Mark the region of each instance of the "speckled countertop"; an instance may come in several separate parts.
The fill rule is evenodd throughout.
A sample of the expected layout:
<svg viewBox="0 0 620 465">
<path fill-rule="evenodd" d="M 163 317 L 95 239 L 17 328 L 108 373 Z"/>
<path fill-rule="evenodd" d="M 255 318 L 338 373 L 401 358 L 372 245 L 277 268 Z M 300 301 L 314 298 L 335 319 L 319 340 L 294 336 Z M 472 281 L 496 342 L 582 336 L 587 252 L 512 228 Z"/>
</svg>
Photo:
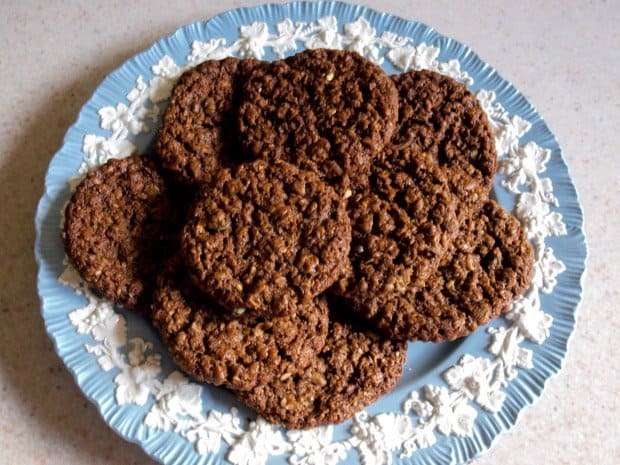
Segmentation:
<svg viewBox="0 0 620 465">
<path fill-rule="evenodd" d="M 237 1 L 119 1 L 3 0 L 0 4 L 0 212 L 0 464 L 127 465 L 153 463 L 137 446 L 123 442 L 105 425 L 92 405 L 86 401 L 56 355 L 44 330 L 35 287 L 36 268 L 32 252 L 34 237 L 33 216 L 42 190 L 45 168 L 79 109 L 105 75 L 158 38 L 182 25 L 243 4 Z M 560 141 L 583 203 L 590 253 L 584 299 L 564 370 L 550 382 L 544 396 L 523 414 L 517 426 L 498 441 L 476 464 L 620 464 L 620 355 L 615 337 L 620 333 L 619 291 L 620 273 L 620 180 L 618 165 L 620 158 L 620 3 L 611 1 L 479 2 L 388 0 L 360 1 L 375 8 L 428 23 L 443 33 L 468 44 L 517 86 L 541 112 Z"/>
</svg>

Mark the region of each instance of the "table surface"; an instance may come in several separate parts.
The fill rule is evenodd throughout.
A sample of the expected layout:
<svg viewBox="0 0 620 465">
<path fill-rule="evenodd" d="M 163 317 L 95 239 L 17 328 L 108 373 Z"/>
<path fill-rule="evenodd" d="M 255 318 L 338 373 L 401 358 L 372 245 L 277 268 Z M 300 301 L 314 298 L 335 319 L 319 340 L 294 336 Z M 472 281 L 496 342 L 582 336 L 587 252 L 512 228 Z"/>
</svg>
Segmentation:
<svg viewBox="0 0 620 465">
<path fill-rule="evenodd" d="M 139 448 L 120 439 L 101 420 L 95 408 L 87 402 L 56 355 L 42 324 L 35 284 L 36 267 L 33 256 L 35 206 L 41 194 L 46 167 L 83 103 L 107 74 L 160 37 L 169 34 L 179 26 L 243 4 L 237 1 L 160 0 L 34 1 L 5 0 L 0 3 L 0 103 L 0 405 L 0 464 L 154 464 Z M 599 465 L 620 463 L 620 424 L 618 420 L 620 397 L 620 357 L 614 337 L 620 333 L 620 319 L 618 309 L 620 273 L 620 178 L 617 164 L 620 160 L 620 53 L 620 3 L 612 1 L 481 2 L 389 0 L 358 2 L 431 25 L 443 33 L 467 44 L 517 86 L 540 111 L 560 141 L 583 203 L 590 251 L 584 298 L 564 369 L 549 384 L 542 398 L 522 415 L 516 427 L 497 441 L 492 450 L 476 461 L 476 465 L 537 463 L 554 464 L 593 463 Z M 247 0 L 243 5 L 261 3 Z"/>
</svg>

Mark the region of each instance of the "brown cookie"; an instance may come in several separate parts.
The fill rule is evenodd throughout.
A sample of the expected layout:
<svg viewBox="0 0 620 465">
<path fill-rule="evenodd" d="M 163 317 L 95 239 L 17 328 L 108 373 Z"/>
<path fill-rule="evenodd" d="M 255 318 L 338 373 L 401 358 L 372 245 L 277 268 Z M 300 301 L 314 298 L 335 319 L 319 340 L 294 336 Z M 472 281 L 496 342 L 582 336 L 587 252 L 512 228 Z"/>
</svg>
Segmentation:
<svg viewBox="0 0 620 465">
<path fill-rule="evenodd" d="M 255 157 L 269 160 L 283 159 L 310 171 L 319 173 L 324 180 L 343 188 L 365 185 L 371 162 L 389 141 L 396 126 L 398 114 L 398 100 L 395 86 L 382 69 L 354 52 L 320 49 L 307 50 L 289 58 L 256 68 L 249 75 L 243 86 L 242 99 L 239 110 L 239 127 L 244 147 Z"/>
<path fill-rule="evenodd" d="M 506 310 L 513 299 L 523 293 L 530 284 L 534 257 L 533 250 L 516 218 L 490 199 L 480 209 L 462 224 L 459 236 L 455 239 L 437 271 L 428 278 L 425 285 L 417 290 L 410 290 L 395 297 L 391 296 L 380 298 L 373 310 L 363 314 L 379 330 L 393 338 L 439 342 L 446 340 L 453 340 L 471 333 Z"/>
<path fill-rule="evenodd" d="M 166 239 L 173 228 L 174 220 L 168 191 L 154 161 L 146 156 L 134 156 L 128 158 L 110 161 L 88 174 L 77 188 L 65 210 L 65 222 L 62 236 L 69 261 L 92 288 L 100 294 L 131 309 L 141 311 L 147 311 L 159 263 L 165 249 Z"/>
<path fill-rule="evenodd" d="M 282 371 L 268 383 L 253 390 L 237 393 L 239 399 L 269 421 L 293 429 L 303 429 L 345 421 L 392 389 L 400 378 L 407 353 L 406 343 L 392 341 L 346 323 L 330 320 L 328 336 L 323 349 L 307 367 L 291 371 Z"/>
<path fill-rule="evenodd" d="M 444 166 L 449 170 L 450 176 L 466 174 L 486 192 L 490 191 L 497 164 L 497 156 L 493 134 L 487 116 L 475 95 L 463 84 L 433 71 L 424 70 L 405 73 L 391 76 L 399 92 L 399 123 L 392 140 L 392 145 L 386 152 L 387 157 L 396 165 L 422 153 L 429 154 L 439 165 Z"/>
<path fill-rule="evenodd" d="M 351 271 L 349 275 L 342 278 L 330 291 L 347 299 L 361 312 L 372 315 L 378 313 L 384 301 L 396 298 L 410 289 L 420 286 L 439 265 L 441 259 L 458 231 L 459 200 L 450 191 L 444 171 L 431 160 L 420 160 L 418 164 L 411 162 L 406 169 L 397 169 L 385 164 L 376 166 L 370 179 L 370 189 L 354 194 L 349 200 L 348 208 L 352 225 L 352 239 L 350 255 Z"/>
<path fill-rule="evenodd" d="M 188 284 L 184 272 L 177 263 L 171 263 L 158 279 L 158 286 L 153 296 L 152 319 L 173 359 L 184 371 L 199 380 L 241 391 L 252 389 L 271 380 L 274 374 L 287 372 L 297 367 L 306 367 L 325 344 L 328 325 L 328 309 L 325 300 L 319 298 L 299 306 L 296 313 L 268 319 L 252 317 L 246 314 L 235 317 L 207 300 Z"/>
<path fill-rule="evenodd" d="M 344 200 L 333 188 L 319 180 L 316 175 L 281 161 L 266 162 L 258 160 L 231 170 L 224 170 L 219 173 L 213 184 L 205 188 L 196 203 L 182 234 L 182 251 L 191 276 L 196 285 L 221 305 L 230 310 L 241 308 L 258 315 L 294 313 L 304 301 L 319 294 L 330 286 L 345 272 L 351 237 L 351 228 Z"/>
<path fill-rule="evenodd" d="M 259 62 L 252 60 L 242 60 L 235 58 L 227 58 L 219 61 L 208 60 L 185 72 L 174 87 L 170 102 L 163 116 L 162 125 L 155 142 L 155 152 L 163 167 L 174 175 L 176 179 L 186 184 L 193 185 L 206 182 L 223 166 L 228 166 L 241 158 L 234 129 L 240 88 L 244 75 Z"/>
</svg>

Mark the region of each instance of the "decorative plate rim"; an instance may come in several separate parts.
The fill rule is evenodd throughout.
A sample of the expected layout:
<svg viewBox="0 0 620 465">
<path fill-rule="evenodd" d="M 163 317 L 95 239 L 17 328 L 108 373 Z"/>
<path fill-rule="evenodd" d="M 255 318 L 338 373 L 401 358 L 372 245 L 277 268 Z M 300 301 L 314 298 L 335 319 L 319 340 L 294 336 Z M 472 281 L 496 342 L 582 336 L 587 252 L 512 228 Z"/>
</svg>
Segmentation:
<svg viewBox="0 0 620 465">
<path fill-rule="evenodd" d="M 320 10 L 326 5 L 330 5 L 330 12 L 339 8 L 355 8 L 358 16 L 373 14 L 381 16 L 392 22 L 399 21 L 426 29 L 431 34 L 435 34 L 436 38 L 444 38 L 463 48 L 472 56 L 484 65 L 489 66 L 472 49 L 460 42 L 442 35 L 433 28 L 423 23 L 358 5 L 339 2 L 318 2 L 311 4 L 307 2 L 294 2 L 285 4 L 268 4 L 252 7 L 245 7 L 228 10 L 218 14 L 207 20 L 189 23 L 180 27 L 170 34 L 157 40 L 151 45 L 127 60 L 104 78 L 82 107 L 75 121 L 68 129 L 60 148 L 53 156 L 46 172 L 44 192 L 38 204 L 35 219 L 36 238 L 35 243 L 35 258 L 38 266 L 37 285 L 46 330 L 53 341 L 56 352 L 66 365 L 83 394 L 94 404 L 105 423 L 123 439 L 140 445 L 146 454 L 150 457 L 163 463 L 163 459 L 148 452 L 144 440 L 125 434 L 105 418 L 101 406 L 95 398 L 84 391 L 79 381 L 77 370 L 67 364 L 60 354 L 59 339 L 45 318 L 45 297 L 42 291 L 42 271 L 43 253 L 41 249 L 41 242 L 43 235 L 43 227 L 47 212 L 44 207 L 53 204 L 55 199 L 50 194 L 50 172 L 53 160 L 66 148 L 71 132 L 78 130 L 84 108 L 91 106 L 98 92 L 108 81 L 112 79 L 131 61 L 140 59 L 153 52 L 161 41 L 168 41 L 195 25 L 202 25 L 206 30 L 219 18 L 236 13 L 249 17 L 253 13 L 264 9 L 278 11 L 285 15 L 292 13 L 291 9 L 308 7 Z M 494 69 L 496 79 L 508 90 L 519 95 L 528 114 L 532 114 L 536 123 L 542 124 L 543 133 L 549 140 L 547 144 L 559 157 L 560 167 L 566 171 L 566 179 L 562 178 L 568 192 L 563 202 L 562 209 L 571 212 L 571 225 L 574 229 L 571 234 L 579 253 L 575 255 L 577 262 L 572 264 L 571 271 L 580 277 L 577 281 L 576 298 L 572 313 L 568 321 L 567 335 L 560 340 L 563 346 L 558 362 L 550 367 L 548 376 L 544 377 L 539 385 L 532 389 L 531 396 L 524 404 L 519 406 L 514 415 L 514 420 L 503 426 L 497 434 L 493 435 L 488 443 L 480 444 L 467 459 L 473 459 L 492 446 L 504 430 L 509 430 L 514 427 L 524 409 L 540 398 L 549 381 L 563 368 L 576 323 L 576 318 L 582 299 L 588 252 L 584 229 L 584 218 L 579 195 L 575 186 L 561 148 L 555 136 L 548 126 L 544 119 L 531 103 L 507 80 Z M 330 13 L 323 11 L 312 20 Z M 452 453 L 451 460 L 457 460 Z"/>
</svg>

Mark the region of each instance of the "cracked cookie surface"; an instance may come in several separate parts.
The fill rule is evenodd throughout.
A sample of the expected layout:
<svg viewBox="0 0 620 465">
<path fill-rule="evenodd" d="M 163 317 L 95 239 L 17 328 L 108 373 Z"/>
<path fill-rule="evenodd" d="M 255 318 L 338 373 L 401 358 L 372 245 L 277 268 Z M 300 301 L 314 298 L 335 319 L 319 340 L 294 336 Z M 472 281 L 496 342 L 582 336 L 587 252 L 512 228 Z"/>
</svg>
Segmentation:
<svg viewBox="0 0 620 465">
<path fill-rule="evenodd" d="M 329 424 L 341 423 L 369 405 L 394 387 L 401 376 L 407 353 L 406 343 L 392 341 L 371 332 L 331 319 L 327 339 L 321 352 L 315 356 L 306 368 L 284 372 L 266 384 L 251 391 L 236 393 L 240 400 L 271 422 L 293 429 L 304 429 Z"/>
<path fill-rule="evenodd" d="M 398 114 L 398 100 L 396 88 L 387 74 L 379 67 L 354 52 L 319 49 L 305 51 L 291 57 L 255 69 L 249 75 L 243 87 L 243 95 L 239 110 L 239 127 L 245 149 L 255 157 L 269 160 L 282 159 L 319 174 L 324 180 L 344 188 L 364 186 L 373 160 L 390 140 L 396 126 Z"/>
<path fill-rule="evenodd" d="M 162 166 L 179 181 L 187 185 L 195 185 L 207 182 L 221 167 L 230 166 L 243 159 L 241 155 L 234 129 L 240 89 L 245 75 L 260 62 L 250 59 L 227 58 L 223 60 L 209 60 L 185 72 L 179 79 L 172 92 L 171 98 L 162 119 L 162 125 L 158 133 L 155 145 L 155 152 Z"/>
<path fill-rule="evenodd" d="M 508 308 L 511 301 L 523 293 L 530 284 L 534 258 L 533 249 L 517 219 L 492 200 L 488 200 L 477 213 L 470 216 L 461 226 L 461 231 L 451 244 L 438 269 L 427 280 L 426 284 L 416 289 L 411 289 L 393 298 L 383 299 L 373 312 L 362 313 L 380 331 L 393 338 L 440 342 L 466 336 L 499 315 Z"/>
<path fill-rule="evenodd" d="M 258 160 L 231 170 L 221 170 L 213 184 L 205 188 L 197 201 L 182 234 L 182 252 L 194 283 L 206 294 L 230 311 L 240 308 L 257 315 L 272 315 L 295 312 L 297 306 L 327 289 L 345 272 L 351 237 L 351 227 L 343 197 L 313 174 L 281 161 L 266 162 Z"/>
<path fill-rule="evenodd" d="M 486 114 L 475 95 L 463 84 L 451 78 L 429 70 L 421 70 L 391 76 L 399 94 L 399 122 L 389 149 L 388 157 L 395 163 L 402 162 L 406 163 L 409 158 L 427 154 L 452 174 L 467 174 L 485 193 L 489 192 L 497 166 L 497 156 L 493 134 Z"/>
<path fill-rule="evenodd" d="M 62 236 L 69 261 L 85 280 L 95 291 L 117 303 L 141 312 L 147 311 L 160 260 L 164 252 L 167 238 L 173 228 L 174 220 L 169 193 L 154 161 L 147 156 L 134 156 L 123 159 L 111 160 L 88 174 L 78 186 L 65 210 L 65 222 Z"/>
<path fill-rule="evenodd" d="M 267 382 L 280 373 L 307 366 L 324 345 L 328 328 L 328 307 L 324 299 L 318 298 L 299 306 L 296 313 L 267 319 L 245 315 L 232 315 L 207 300 L 187 281 L 185 272 L 178 260 L 168 263 L 167 268 L 158 278 L 158 285 L 153 297 L 152 319 L 173 359 L 183 370 L 199 380 L 241 391 L 252 389 Z"/>
</svg>

